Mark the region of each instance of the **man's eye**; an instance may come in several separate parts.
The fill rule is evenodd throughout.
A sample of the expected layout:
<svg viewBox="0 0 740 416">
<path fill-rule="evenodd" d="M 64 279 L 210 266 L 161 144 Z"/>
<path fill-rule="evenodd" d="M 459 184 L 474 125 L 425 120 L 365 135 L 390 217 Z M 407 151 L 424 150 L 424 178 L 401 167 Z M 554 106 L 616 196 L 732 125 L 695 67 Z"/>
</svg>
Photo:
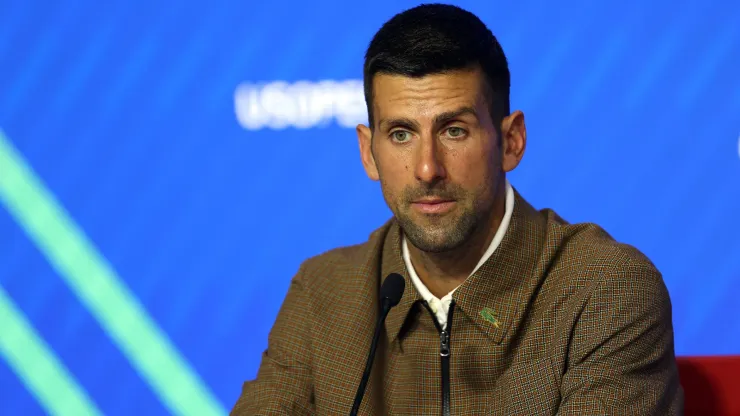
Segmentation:
<svg viewBox="0 0 740 416">
<path fill-rule="evenodd" d="M 465 131 L 465 130 L 459 127 L 451 127 L 447 129 L 447 133 L 449 137 L 454 138 L 460 138 L 464 136 L 466 132 Z"/>
<path fill-rule="evenodd" d="M 394 141 L 401 143 L 405 142 L 411 139 L 411 135 L 408 131 L 398 130 L 391 133 L 391 136 Z"/>
</svg>

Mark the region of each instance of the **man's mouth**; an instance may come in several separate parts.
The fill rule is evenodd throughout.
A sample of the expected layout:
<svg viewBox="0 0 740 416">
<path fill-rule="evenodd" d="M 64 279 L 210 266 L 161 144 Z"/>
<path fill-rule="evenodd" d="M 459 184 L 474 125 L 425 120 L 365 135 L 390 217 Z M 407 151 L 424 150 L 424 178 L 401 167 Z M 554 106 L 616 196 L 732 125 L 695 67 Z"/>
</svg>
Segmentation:
<svg viewBox="0 0 740 416">
<path fill-rule="evenodd" d="M 454 206 L 456 202 L 452 199 L 437 197 L 425 197 L 414 200 L 411 205 L 413 209 L 425 214 L 441 214 L 450 211 Z"/>
</svg>

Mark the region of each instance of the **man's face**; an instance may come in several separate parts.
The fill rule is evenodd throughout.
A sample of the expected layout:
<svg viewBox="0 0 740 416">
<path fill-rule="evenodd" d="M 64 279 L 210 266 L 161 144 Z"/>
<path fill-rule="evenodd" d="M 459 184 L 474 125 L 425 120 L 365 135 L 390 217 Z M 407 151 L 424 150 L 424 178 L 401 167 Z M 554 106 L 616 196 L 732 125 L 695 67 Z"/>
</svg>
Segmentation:
<svg viewBox="0 0 740 416">
<path fill-rule="evenodd" d="M 357 126 L 364 166 L 371 179 L 380 180 L 384 198 L 399 222 L 406 236 L 415 247 L 427 252 L 444 252 L 458 247 L 467 241 L 478 227 L 488 223 L 493 214 L 494 198 L 504 181 L 500 141 L 487 104 L 484 76 L 479 70 L 466 70 L 413 78 L 395 75 L 378 74 L 373 78 L 374 96 L 373 104 L 375 125 L 372 134 L 366 126 Z"/>
</svg>

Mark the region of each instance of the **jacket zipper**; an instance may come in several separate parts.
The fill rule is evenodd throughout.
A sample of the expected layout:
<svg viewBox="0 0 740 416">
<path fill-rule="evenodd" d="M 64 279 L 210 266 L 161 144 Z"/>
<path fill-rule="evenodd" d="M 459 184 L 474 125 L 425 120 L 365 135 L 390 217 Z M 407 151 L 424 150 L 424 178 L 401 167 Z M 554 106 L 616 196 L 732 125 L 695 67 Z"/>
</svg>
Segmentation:
<svg viewBox="0 0 740 416">
<path fill-rule="evenodd" d="M 450 393 L 450 342 L 452 322 L 455 304 L 454 300 L 450 303 L 447 320 L 447 328 L 442 328 L 437 319 L 435 314 L 425 300 L 423 303 L 432 316 L 434 324 L 438 331 L 440 336 L 441 379 L 442 395 L 442 408 L 441 410 L 442 416 L 451 416 L 450 405 L 451 398 Z"/>
</svg>

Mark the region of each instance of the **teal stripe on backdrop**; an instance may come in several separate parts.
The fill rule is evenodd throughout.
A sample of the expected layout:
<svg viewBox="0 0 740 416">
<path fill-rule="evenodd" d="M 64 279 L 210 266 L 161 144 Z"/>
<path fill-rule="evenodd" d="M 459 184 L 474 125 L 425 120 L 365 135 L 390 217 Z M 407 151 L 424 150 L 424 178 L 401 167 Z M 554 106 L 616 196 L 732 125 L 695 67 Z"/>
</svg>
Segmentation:
<svg viewBox="0 0 740 416">
<path fill-rule="evenodd" d="M 225 415 L 225 410 L 163 332 L 159 328 L 109 264 L 55 199 L 0 130 L 0 164 L 2 171 L 0 178 L 0 200 L 11 215 L 25 231 L 60 275 L 111 337 L 134 367 L 150 385 L 166 407 L 176 415 Z"/>
<path fill-rule="evenodd" d="M 96 416 L 102 414 L 93 401 L 51 349 L 38 334 L 4 289 L 0 285 L 0 327 L 2 331 L 0 338 L 0 355 L 14 372 L 47 413 L 62 416 Z"/>
</svg>

